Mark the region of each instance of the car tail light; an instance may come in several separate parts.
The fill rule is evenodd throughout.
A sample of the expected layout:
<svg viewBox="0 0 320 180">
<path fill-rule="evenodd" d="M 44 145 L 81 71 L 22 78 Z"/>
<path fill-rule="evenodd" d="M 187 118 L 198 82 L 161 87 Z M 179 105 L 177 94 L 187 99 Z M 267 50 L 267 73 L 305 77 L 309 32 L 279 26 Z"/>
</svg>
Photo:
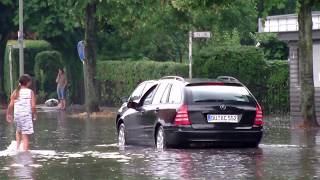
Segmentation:
<svg viewBox="0 0 320 180">
<path fill-rule="evenodd" d="M 192 123 L 189 120 L 188 110 L 188 106 L 186 105 L 182 105 L 179 109 L 177 113 L 176 112 L 175 123 L 174 121 L 175 125 L 189 125 Z"/>
<path fill-rule="evenodd" d="M 261 106 L 258 104 L 257 103 L 256 109 L 256 113 L 254 125 L 261 126 L 264 124 L 263 119 L 263 115 Z"/>
</svg>

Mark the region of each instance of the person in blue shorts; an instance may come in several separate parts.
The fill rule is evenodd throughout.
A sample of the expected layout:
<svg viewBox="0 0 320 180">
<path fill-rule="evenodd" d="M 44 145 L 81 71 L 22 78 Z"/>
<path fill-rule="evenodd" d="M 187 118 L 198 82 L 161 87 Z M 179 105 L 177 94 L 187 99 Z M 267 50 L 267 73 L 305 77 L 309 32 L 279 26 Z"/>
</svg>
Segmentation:
<svg viewBox="0 0 320 180">
<path fill-rule="evenodd" d="M 59 68 L 58 73 L 56 80 L 57 86 L 57 92 L 59 101 L 59 105 L 61 110 L 65 110 L 66 108 L 66 93 L 67 79 L 64 71 L 63 68 Z"/>
</svg>

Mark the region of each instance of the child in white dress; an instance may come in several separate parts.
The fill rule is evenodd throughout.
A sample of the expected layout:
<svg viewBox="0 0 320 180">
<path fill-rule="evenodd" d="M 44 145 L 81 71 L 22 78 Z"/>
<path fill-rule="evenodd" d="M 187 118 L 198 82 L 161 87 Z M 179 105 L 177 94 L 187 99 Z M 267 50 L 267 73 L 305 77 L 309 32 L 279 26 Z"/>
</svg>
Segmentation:
<svg viewBox="0 0 320 180">
<path fill-rule="evenodd" d="M 17 149 L 18 151 L 22 139 L 23 145 L 23 150 L 28 152 L 29 148 L 29 135 L 34 134 L 33 126 L 33 122 L 36 118 L 36 100 L 34 92 L 30 88 L 32 79 L 29 75 L 25 74 L 20 77 L 18 86 L 16 90 L 12 93 L 7 111 L 7 120 L 10 124 L 14 120 L 16 127 L 16 133 Z M 12 110 L 13 112 L 13 118 L 12 115 Z"/>
</svg>

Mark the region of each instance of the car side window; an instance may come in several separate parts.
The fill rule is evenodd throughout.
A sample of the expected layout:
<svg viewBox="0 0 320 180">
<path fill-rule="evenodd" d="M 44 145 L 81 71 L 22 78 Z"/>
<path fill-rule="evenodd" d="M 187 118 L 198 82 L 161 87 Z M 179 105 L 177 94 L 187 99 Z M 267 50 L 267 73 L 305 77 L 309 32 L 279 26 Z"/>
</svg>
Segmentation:
<svg viewBox="0 0 320 180">
<path fill-rule="evenodd" d="M 159 104 L 163 94 L 165 90 L 168 85 L 168 83 L 161 83 L 157 89 L 154 96 L 152 103 L 153 104 Z"/>
<path fill-rule="evenodd" d="M 131 102 L 132 101 L 140 99 L 140 98 L 142 94 L 142 92 L 146 84 L 144 83 L 143 83 L 139 85 L 133 92 L 130 97 Z"/>
<path fill-rule="evenodd" d="M 170 91 L 171 85 L 167 85 L 167 86 L 164 92 L 160 101 L 161 104 L 164 104 L 168 102 L 168 96 Z"/>
<path fill-rule="evenodd" d="M 142 92 L 142 95 L 146 93 L 154 84 L 154 83 L 147 82 Z"/>
<path fill-rule="evenodd" d="M 171 104 L 176 104 L 181 103 L 182 98 L 181 89 L 179 85 L 175 84 L 173 84 L 171 88 L 171 89 L 168 102 Z"/>
<path fill-rule="evenodd" d="M 156 90 L 156 88 L 154 88 L 147 96 L 143 102 L 143 105 L 150 105 L 152 101 L 153 96 Z"/>
</svg>

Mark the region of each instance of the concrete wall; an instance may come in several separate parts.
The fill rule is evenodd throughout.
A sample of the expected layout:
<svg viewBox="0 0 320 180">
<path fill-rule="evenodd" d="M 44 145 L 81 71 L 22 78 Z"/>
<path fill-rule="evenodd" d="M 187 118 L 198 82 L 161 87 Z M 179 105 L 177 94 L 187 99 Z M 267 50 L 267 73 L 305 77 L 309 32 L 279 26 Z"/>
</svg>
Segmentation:
<svg viewBox="0 0 320 180">
<path fill-rule="evenodd" d="M 313 47 L 313 64 L 314 80 L 314 86 L 318 88 L 320 88 L 320 42 L 314 42 Z"/>
<path fill-rule="evenodd" d="M 288 43 L 289 47 L 289 61 L 290 89 L 290 110 L 291 124 L 294 128 L 295 127 L 299 126 L 303 120 L 301 112 L 300 103 L 300 95 L 301 89 L 299 85 L 300 78 L 299 75 L 298 49 L 297 41 L 293 41 Z M 318 122 L 320 122 L 320 42 L 315 42 L 313 46 L 313 61 L 314 79 L 316 108 L 317 118 Z"/>
</svg>

